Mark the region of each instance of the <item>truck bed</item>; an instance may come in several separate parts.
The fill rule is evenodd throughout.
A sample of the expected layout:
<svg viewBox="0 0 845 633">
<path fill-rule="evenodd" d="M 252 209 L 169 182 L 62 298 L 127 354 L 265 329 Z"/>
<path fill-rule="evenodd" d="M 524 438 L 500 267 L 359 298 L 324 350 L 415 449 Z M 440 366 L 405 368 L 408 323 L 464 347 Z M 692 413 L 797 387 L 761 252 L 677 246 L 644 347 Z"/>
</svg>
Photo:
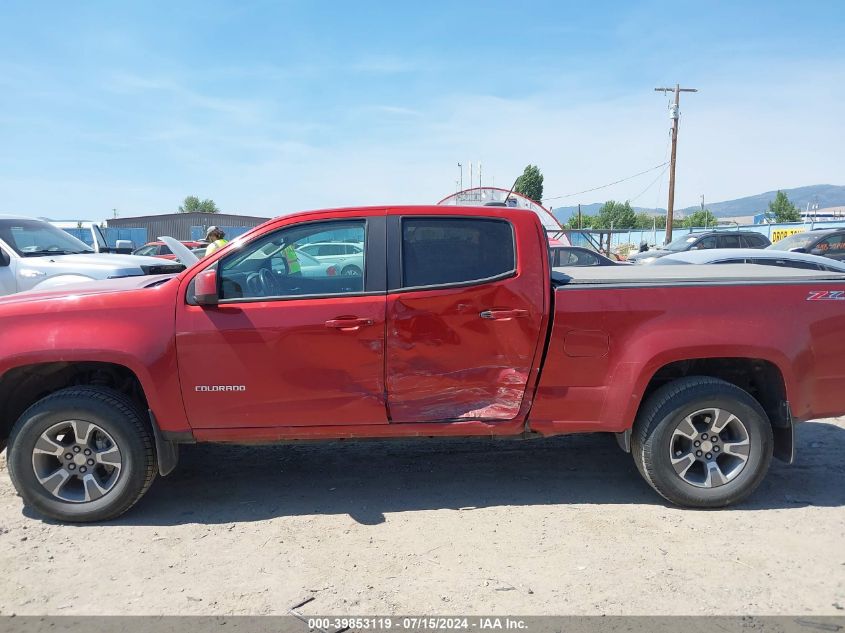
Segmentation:
<svg viewBox="0 0 845 633">
<path fill-rule="evenodd" d="M 600 286 L 616 287 L 627 286 L 722 285 L 749 285 L 779 283 L 803 283 L 820 281 L 845 283 L 845 273 L 836 273 L 754 264 L 720 264 L 716 265 L 701 265 L 651 266 L 645 265 L 623 266 L 567 267 L 553 268 L 551 274 L 553 289 L 564 289 L 569 287 Z"/>
<path fill-rule="evenodd" d="M 757 380 L 763 391 L 782 383 L 786 391 L 785 404 L 795 421 L 840 415 L 845 408 L 845 368 L 841 361 L 845 353 L 845 274 L 750 264 L 713 265 L 568 267 L 551 270 L 553 317 L 547 353 L 531 415 L 531 428 L 542 433 L 585 431 L 622 431 L 631 426 L 652 377 L 661 373 L 676 376 L 704 374 L 713 367 L 731 367 L 736 359 L 752 359 L 753 369 L 736 369 L 735 374 Z"/>
</svg>

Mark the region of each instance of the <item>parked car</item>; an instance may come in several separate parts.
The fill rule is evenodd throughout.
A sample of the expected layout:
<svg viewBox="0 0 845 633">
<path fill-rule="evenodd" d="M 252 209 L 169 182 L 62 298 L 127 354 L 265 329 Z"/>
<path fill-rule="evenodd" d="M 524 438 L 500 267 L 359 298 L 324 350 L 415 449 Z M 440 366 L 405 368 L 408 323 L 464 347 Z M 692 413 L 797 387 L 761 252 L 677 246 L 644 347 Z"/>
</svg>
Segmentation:
<svg viewBox="0 0 845 633">
<path fill-rule="evenodd" d="M 585 247 L 569 246 L 554 246 L 549 249 L 552 265 L 552 267 L 581 266 L 607 266 L 626 265 L 622 262 L 617 262 L 605 256 Z"/>
<path fill-rule="evenodd" d="M 770 243 L 767 237 L 754 231 L 720 230 L 722 231 L 709 231 L 686 234 L 677 238 L 665 247 L 637 253 L 629 257 L 627 261 L 639 264 L 649 264 L 659 258 L 675 253 L 693 250 L 701 250 L 719 248 L 766 248 Z"/>
<path fill-rule="evenodd" d="M 11 216 L 0 216 L 0 295 L 7 295 L 33 289 L 43 289 L 85 281 L 111 279 L 120 277 L 181 272 L 186 267 L 181 264 L 164 262 L 157 258 L 100 253 L 47 221 Z"/>
<path fill-rule="evenodd" d="M 845 272 L 845 263 L 813 255 L 796 252 L 778 251 L 767 249 L 715 249 L 700 251 L 688 251 L 663 257 L 654 262 L 653 265 L 701 264 L 740 264 L 744 263 L 786 267 L 829 272 Z"/>
<path fill-rule="evenodd" d="M 159 241 L 150 242 L 132 252 L 133 255 L 148 256 L 171 260 L 177 259 L 170 247 L 163 242 Z M 188 249 L 197 249 L 206 247 L 207 243 L 199 241 L 181 241 Z"/>
<path fill-rule="evenodd" d="M 89 221 L 49 221 L 52 225 L 63 230 L 81 241 L 93 249 L 98 253 L 108 253 L 131 254 L 134 248 L 134 244 L 129 240 L 117 240 L 114 246 L 109 246 L 102 229 L 97 223 Z"/>
<path fill-rule="evenodd" d="M 362 243 L 339 242 L 314 242 L 304 244 L 296 249 L 315 258 L 320 261 L 332 264 L 339 264 L 351 256 L 362 256 L 364 248 Z"/>
<path fill-rule="evenodd" d="M 121 515 L 141 498 L 157 474 L 168 475 L 177 465 L 179 443 L 208 442 L 250 443 L 343 438 L 482 436 L 536 437 L 581 432 L 613 432 L 624 451 L 630 451 L 646 482 L 669 501 L 691 507 L 718 507 L 741 501 L 763 481 L 773 455 L 791 463 L 796 422 L 845 414 L 840 362 L 845 353 L 845 275 L 766 266 L 596 266 L 551 270 L 543 227 L 536 215 L 509 208 L 424 206 L 316 211 L 280 217 L 197 262 L 186 272 L 147 283 L 122 278 L 0 299 L 0 438 L 8 442 L 7 469 L 23 503 L 44 515 L 67 521 L 99 521 Z M 372 276 L 288 276 L 278 249 L 336 233 L 341 229 L 367 235 L 364 260 Z M 49 241 L 32 253 L 50 252 Z"/>
<path fill-rule="evenodd" d="M 364 267 L 364 256 L 362 251 L 362 253 L 351 255 L 339 260 L 335 264 L 339 274 L 345 276 L 359 277 L 363 275 Z"/>
<path fill-rule="evenodd" d="M 767 247 L 773 250 L 813 254 L 835 260 L 845 260 L 845 228 L 840 227 L 832 229 L 828 228 L 816 229 L 791 235 Z"/>
</svg>

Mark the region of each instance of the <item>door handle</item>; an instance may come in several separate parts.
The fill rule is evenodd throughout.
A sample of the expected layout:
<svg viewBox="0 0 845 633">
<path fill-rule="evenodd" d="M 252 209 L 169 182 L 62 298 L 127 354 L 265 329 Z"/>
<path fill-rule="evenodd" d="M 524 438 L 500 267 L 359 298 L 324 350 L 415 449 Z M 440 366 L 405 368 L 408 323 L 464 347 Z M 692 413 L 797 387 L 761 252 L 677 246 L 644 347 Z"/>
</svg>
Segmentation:
<svg viewBox="0 0 845 633">
<path fill-rule="evenodd" d="M 498 310 L 492 309 L 494 310 L 488 310 L 482 311 L 479 315 L 481 319 L 496 320 L 503 320 L 515 318 L 523 318 L 528 316 L 528 311 L 521 309 L 504 309 Z"/>
<path fill-rule="evenodd" d="M 368 326 L 373 324 L 373 320 L 364 318 L 352 317 L 340 317 L 340 318 L 329 320 L 324 323 L 327 328 L 346 329 L 356 329 L 363 326 Z"/>
</svg>

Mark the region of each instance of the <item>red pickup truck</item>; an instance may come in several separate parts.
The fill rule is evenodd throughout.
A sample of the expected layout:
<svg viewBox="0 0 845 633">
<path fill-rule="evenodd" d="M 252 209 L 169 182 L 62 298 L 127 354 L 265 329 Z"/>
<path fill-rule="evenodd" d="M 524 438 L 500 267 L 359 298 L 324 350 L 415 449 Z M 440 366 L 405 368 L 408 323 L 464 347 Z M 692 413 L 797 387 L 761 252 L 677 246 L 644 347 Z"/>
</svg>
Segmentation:
<svg viewBox="0 0 845 633">
<path fill-rule="evenodd" d="M 53 291 L 23 293 L 0 301 L 0 435 L 8 444 L 8 470 L 25 503 L 50 517 L 71 521 L 94 521 L 118 516 L 138 501 L 156 477 L 175 469 L 179 443 L 208 442 L 251 443 L 343 438 L 466 436 L 541 437 L 580 432 L 614 432 L 623 450 L 631 452 L 644 479 L 666 499 L 689 507 L 719 507 L 741 500 L 762 481 L 773 455 L 791 462 L 795 421 L 845 414 L 845 275 L 759 266 L 598 267 L 550 270 L 546 234 L 536 216 L 522 209 L 428 206 L 339 209 L 283 216 L 258 227 L 178 275 L 110 280 Z M 363 248 L 363 275 L 337 275 L 337 266 L 296 255 L 303 245 L 328 242 L 354 243 Z"/>
</svg>

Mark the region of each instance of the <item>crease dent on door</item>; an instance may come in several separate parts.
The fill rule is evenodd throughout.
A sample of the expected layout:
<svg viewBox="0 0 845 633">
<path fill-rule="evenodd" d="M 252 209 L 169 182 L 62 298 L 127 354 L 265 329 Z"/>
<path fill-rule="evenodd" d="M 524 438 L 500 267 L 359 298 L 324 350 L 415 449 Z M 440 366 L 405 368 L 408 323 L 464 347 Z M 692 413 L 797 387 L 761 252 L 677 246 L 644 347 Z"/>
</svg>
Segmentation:
<svg viewBox="0 0 845 633">
<path fill-rule="evenodd" d="M 536 337 L 531 319 L 517 318 L 492 321 L 479 317 L 482 309 L 489 306 L 510 305 L 505 288 L 492 286 L 461 290 L 457 304 L 449 297 L 415 297 L 409 294 L 396 297 L 392 303 L 388 341 L 390 365 L 387 380 L 393 421 L 453 420 L 468 419 L 511 420 L 519 414 L 531 368 L 534 348 L 524 345 L 525 336 Z"/>
</svg>

